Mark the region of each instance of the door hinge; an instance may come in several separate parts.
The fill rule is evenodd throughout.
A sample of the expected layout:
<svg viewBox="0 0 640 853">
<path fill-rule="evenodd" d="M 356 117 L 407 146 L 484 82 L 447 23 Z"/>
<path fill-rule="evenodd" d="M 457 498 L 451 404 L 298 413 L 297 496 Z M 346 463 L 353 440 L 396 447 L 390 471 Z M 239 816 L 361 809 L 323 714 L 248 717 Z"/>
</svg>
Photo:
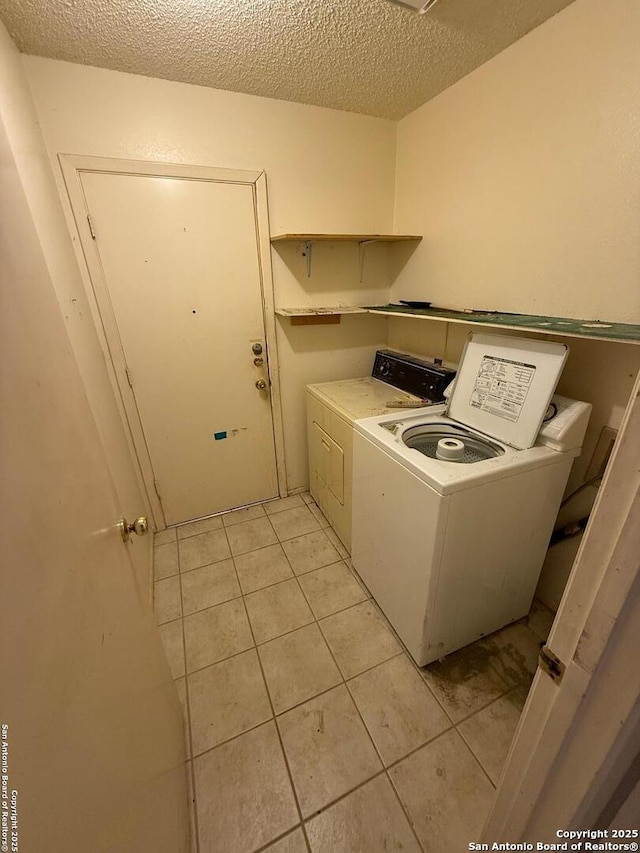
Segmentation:
<svg viewBox="0 0 640 853">
<path fill-rule="evenodd" d="M 97 239 L 96 238 L 96 234 L 93 225 L 91 217 L 88 213 L 87 215 L 87 219 L 90 232 L 93 240 Z"/>
<path fill-rule="evenodd" d="M 131 373 L 128 367 L 125 367 L 125 372 L 127 379 L 127 381 L 132 391 L 133 391 L 133 383 Z"/>
<path fill-rule="evenodd" d="M 554 682 L 558 684 L 561 682 L 566 668 L 564 662 L 557 657 L 545 644 L 540 651 L 538 661 L 540 668 L 551 677 Z"/>
</svg>

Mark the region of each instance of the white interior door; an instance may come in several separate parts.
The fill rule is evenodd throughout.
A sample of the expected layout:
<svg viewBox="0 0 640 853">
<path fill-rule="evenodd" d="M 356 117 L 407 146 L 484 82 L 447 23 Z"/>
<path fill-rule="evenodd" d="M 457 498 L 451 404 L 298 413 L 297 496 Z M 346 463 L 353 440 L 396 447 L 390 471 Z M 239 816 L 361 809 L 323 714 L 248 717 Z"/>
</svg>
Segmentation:
<svg viewBox="0 0 640 853">
<path fill-rule="evenodd" d="M 17 826 L 10 820 L 7 850 L 83 853 L 187 852 L 188 830 L 182 725 L 178 700 L 146 594 L 137 587 L 128 548 L 150 546 L 148 540 L 125 546 L 115 525 L 120 511 L 95 426 L 9 143 L 0 120 L 0 161 L 3 199 L 9 212 L 0 231 L 0 277 L 4 310 L 0 312 L 0 407 L 2 411 L 0 501 L 2 508 L 0 626 L 1 739 L 7 762 L 7 795 Z"/>
<path fill-rule="evenodd" d="M 166 522 L 171 524 L 277 496 L 278 486 L 274 432 L 271 406 L 254 188 L 251 184 L 177 177 L 82 171 L 79 175 L 102 272 L 102 279 L 112 310 Z"/>
<path fill-rule="evenodd" d="M 640 468 L 638 454 L 640 443 L 640 379 L 638 375 L 613 452 L 546 646 L 560 662 L 563 677 L 553 679 L 539 668 L 518 727 L 497 792 L 496 800 L 483 835 L 486 841 L 530 841 L 559 843 L 558 830 L 608 828 L 638 832 L 638 812 L 634 816 L 635 823 L 615 823 L 617 810 L 626 815 L 625 799 L 633 801 L 638 772 L 638 750 L 640 742 L 640 669 L 636 664 L 640 641 Z M 636 835 L 608 836 L 615 843 L 637 843 Z"/>
</svg>

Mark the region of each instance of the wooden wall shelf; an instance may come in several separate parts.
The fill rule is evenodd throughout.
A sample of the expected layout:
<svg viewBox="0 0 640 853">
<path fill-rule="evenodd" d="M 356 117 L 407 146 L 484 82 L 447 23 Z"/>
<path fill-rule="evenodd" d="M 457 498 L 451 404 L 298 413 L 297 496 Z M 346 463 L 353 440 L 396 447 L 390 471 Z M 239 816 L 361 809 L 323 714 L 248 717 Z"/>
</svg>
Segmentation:
<svg viewBox="0 0 640 853">
<path fill-rule="evenodd" d="M 489 327 L 531 332 L 541 334 L 551 334 L 569 337 L 640 344 L 640 325 L 570 318 L 551 317 L 540 315 L 524 315 L 512 313 L 481 311 L 459 311 L 435 307 L 425 308 L 410 308 L 404 305 L 390 304 L 386 306 L 370 306 L 367 310 L 371 313 L 399 317 L 406 317 L 466 324 L 477 324 Z"/>
<path fill-rule="evenodd" d="M 289 233 L 272 236 L 271 243 L 285 242 L 390 242 L 421 241 L 423 236 L 415 235 L 364 234 L 334 234 Z"/>
<path fill-rule="evenodd" d="M 350 242 L 358 244 L 359 254 L 360 278 L 361 283 L 363 276 L 364 253 L 366 246 L 377 243 L 420 242 L 423 236 L 415 235 L 365 234 L 291 233 L 271 236 L 271 244 L 298 242 L 304 244 L 308 278 L 311 274 L 312 247 L 315 242 Z"/>
<path fill-rule="evenodd" d="M 435 307 L 425 308 L 410 308 L 405 305 L 390 304 L 382 306 L 339 306 L 333 307 L 276 309 L 276 315 L 290 318 L 295 325 L 337 322 L 342 314 L 368 314 L 476 325 L 540 334 L 550 334 L 567 337 L 636 344 L 640 344 L 640 325 L 570 318 L 549 317 L 541 315 L 524 315 L 512 313 L 480 311 L 460 311 Z M 338 317 L 334 320 L 322 319 L 321 318 Z"/>
<path fill-rule="evenodd" d="M 276 308 L 275 313 L 280 316 L 287 317 L 314 316 L 329 315 L 356 314 L 367 314 L 372 309 L 358 306 L 337 306 L 335 307 L 328 307 L 284 308 Z"/>
<path fill-rule="evenodd" d="M 275 313 L 280 316 L 290 318 L 292 325 L 306 325 L 337 324 L 341 322 L 341 315 L 346 314 L 369 314 L 369 309 L 357 306 L 335 306 L 337 307 L 304 308 L 284 309 L 275 309 Z"/>
</svg>

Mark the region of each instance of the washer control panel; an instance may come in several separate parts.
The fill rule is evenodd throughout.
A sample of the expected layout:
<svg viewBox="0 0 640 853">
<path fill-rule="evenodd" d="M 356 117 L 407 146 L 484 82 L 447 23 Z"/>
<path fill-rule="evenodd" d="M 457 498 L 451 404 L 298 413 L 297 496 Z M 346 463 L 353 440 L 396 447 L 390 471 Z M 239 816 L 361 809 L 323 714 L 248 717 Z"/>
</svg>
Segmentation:
<svg viewBox="0 0 640 853">
<path fill-rule="evenodd" d="M 456 376 L 456 371 L 438 364 L 422 360 L 406 354 L 388 350 L 378 350 L 376 355 L 372 372 L 372 376 L 385 382 L 403 391 L 433 402 L 438 402 L 444 399 L 444 390 Z"/>
</svg>

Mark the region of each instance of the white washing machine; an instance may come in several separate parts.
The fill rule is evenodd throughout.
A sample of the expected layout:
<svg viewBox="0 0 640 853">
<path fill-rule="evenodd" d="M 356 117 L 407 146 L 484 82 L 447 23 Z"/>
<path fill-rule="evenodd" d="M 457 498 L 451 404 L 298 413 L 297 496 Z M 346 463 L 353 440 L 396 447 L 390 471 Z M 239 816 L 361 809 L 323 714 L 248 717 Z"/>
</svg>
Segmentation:
<svg viewBox="0 0 640 853">
<path fill-rule="evenodd" d="M 591 408 L 590 404 L 552 396 L 568 353 L 565 345 L 473 333 L 467 343 L 448 404 L 411 413 L 358 420 L 354 426 L 352 562 L 418 664 L 424 666 L 528 614 L 548 544 L 574 457 L 579 456 Z"/>
<path fill-rule="evenodd" d="M 309 461 L 310 492 L 348 550 L 351 548 L 352 514 L 352 464 L 353 424 L 356 419 L 396 412 L 403 407 L 418 407 L 426 400 L 442 402 L 444 390 L 455 376 L 455 371 L 442 365 L 416 358 L 408 354 L 387 350 L 378 350 L 376 354 L 371 376 L 360 378 L 308 385 L 306 391 L 307 429 Z"/>
</svg>

